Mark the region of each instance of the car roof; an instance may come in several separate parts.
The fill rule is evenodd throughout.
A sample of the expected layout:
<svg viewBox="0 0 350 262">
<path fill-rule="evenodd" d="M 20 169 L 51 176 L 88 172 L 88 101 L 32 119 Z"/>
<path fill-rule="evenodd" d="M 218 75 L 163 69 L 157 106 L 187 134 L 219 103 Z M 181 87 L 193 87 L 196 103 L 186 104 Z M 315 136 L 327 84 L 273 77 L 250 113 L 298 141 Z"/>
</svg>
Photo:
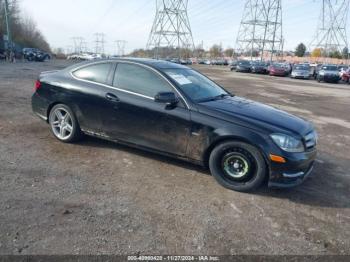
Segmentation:
<svg viewBox="0 0 350 262">
<path fill-rule="evenodd" d="M 133 62 L 150 66 L 157 69 L 188 69 L 188 67 L 178 64 L 163 60 L 159 60 L 146 58 L 119 58 L 117 59 L 110 59 L 113 61 L 129 62 Z"/>
<path fill-rule="evenodd" d="M 140 64 L 146 65 L 159 70 L 170 69 L 189 69 L 189 67 L 178 64 L 163 60 L 159 60 L 146 58 L 113 58 L 109 59 L 104 59 L 92 61 L 87 61 L 77 64 L 76 64 L 68 68 L 72 69 L 85 66 L 86 65 L 97 63 L 110 62 L 132 62 Z"/>
</svg>

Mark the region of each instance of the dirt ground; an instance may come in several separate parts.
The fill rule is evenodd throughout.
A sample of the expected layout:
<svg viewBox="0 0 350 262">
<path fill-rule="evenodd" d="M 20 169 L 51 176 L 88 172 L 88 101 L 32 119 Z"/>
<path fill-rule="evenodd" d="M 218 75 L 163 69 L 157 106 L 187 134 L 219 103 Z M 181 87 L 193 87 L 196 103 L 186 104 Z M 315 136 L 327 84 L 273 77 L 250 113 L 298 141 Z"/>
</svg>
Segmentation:
<svg viewBox="0 0 350 262">
<path fill-rule="evenodd" d="M 316 82 L 247 74 L 232 73 L 225 67 L 196 67 L 237 95 L 269 104 L 313 121 L 320 135 L 319 155 L 313 176 L 302 185 L 294 189 L 282 190 L 264 188 L 253 194 L 243 194 L 227 190 L 219 186 L 207 171 L 193 165 L 92 138 L 88 138 L 78 144 L 70 145 L 58 142 L 49 131 L 48 125 L 32 114 L 30 103 L 34 81 L 40 72 L 62 68 L 68 64 L 64 61 L 53 61 L 42 63 L 0 64 L 0 254 L 190 254 L 194 255 L 213 254 L 350 254 L 350 87 L 343 84 L 320 84 Z"/>
</svg>

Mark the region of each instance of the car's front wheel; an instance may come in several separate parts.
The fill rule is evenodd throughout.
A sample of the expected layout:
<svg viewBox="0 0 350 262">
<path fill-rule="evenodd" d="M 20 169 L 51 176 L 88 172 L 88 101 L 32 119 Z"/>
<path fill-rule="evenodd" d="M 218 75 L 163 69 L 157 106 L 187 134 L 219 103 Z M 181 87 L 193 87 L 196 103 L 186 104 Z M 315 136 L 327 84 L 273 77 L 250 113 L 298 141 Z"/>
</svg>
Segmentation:
<svg viewBox="0 0 350 262">
<path fill-rule="evenodd" d="M 49 117 L 49 123 L 52 131 L 55 137 L 62 142 L 69 143 L 75 142 L 81 138 L 81 131 L 78 123 L 74 114 L 71 109 L 67 106 L 63 104 L 59 104 L 54 106 L 50 112 Z"/>
<path fill-rule="evenodd" d="M 230 141 L 231 142 L 226 142 L 219 145 L 211 152 L 209 163 L 210 170 L 217 182 L 226 188 L 237 191 L 244 192 L 252 191 L 260 187 L 264 181 L 267 173 L 266 170 L 266 164 L 263 157 L 257 148 L 251 145 L 242 142 Z"/>
</svg>

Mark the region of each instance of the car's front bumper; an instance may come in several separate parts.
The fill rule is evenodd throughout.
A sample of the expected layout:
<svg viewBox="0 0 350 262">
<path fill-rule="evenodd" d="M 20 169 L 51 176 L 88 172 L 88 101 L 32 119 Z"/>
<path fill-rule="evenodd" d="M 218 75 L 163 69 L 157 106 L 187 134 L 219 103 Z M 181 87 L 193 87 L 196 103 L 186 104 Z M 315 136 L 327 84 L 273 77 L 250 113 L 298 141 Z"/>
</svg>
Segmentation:
<svg viewBox="0 0 350 262">
<path fill-rule="evenodd" d="M 303 153 L 287 154 L 284 158 L 288 161 L 285 163 L 270 163 L 270 178 L 268 183 L 269 187 L 282 187 L 284 188 L 289 187 L 293 187 L 301 184 L 312 174 L 317 154 L 317 149 L 311 151 Z"/>
<path fill-rule="evenodd" d="M 288 75 L 288 73 L 286 72 L 270 72 L 270 75 L 273 76 L 280 76 L 284 77 Z"/>
<path fill-rule="evenodd" d="M 290 77 L 297 79 L 308 79 L 311 77 L 308 75 L 293 75 Z"/>
<path fill-rule="evenodd" d="M 236 70 L 238 72 L 247 72 L 247 73 L 251 72 L 251 69 L 249 68 L 243 68 L 237 67 Z"/>
<path fill-rule="evenodd" d="M 254 73 L 258 73 L 263 74 L 267 73 L 267 70 L 263 68 L 253 68 L 252 71 Z"/>
<path fill-rule="evenodd" d="M 340 77 L 337 75 L 325 75 L 321 76 L 321 79 L 326 82 L 336 82 L 340 81 Z"/>
</svg>

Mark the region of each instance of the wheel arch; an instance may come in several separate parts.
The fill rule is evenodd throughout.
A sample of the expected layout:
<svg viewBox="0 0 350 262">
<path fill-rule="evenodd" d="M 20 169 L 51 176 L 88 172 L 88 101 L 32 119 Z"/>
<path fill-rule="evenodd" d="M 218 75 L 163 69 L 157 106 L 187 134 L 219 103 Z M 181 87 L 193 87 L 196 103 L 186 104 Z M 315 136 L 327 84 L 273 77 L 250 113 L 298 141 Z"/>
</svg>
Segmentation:
<svg viewBox="0 0 350 262">
<path fill-rule="evenodd" d="M 263 148 L 256 143 L 254 143 L 249 139 L 248 138 L 236 135 L 227 135 L 218 138 L 212 142 L 208 148 L 205 151 L 203 155 L 203 163 L 205 167 L 209 167 L 209 159 L 212 152 L 217 146 L 223 143 L 231 141 L 238 142 L 242 142 L 250 145 L 256 148 L 260 153 L 265 161 L 268 173 L 270 174 L 270 164 L 269 159 L 265 152 Z"/>
</svg>

